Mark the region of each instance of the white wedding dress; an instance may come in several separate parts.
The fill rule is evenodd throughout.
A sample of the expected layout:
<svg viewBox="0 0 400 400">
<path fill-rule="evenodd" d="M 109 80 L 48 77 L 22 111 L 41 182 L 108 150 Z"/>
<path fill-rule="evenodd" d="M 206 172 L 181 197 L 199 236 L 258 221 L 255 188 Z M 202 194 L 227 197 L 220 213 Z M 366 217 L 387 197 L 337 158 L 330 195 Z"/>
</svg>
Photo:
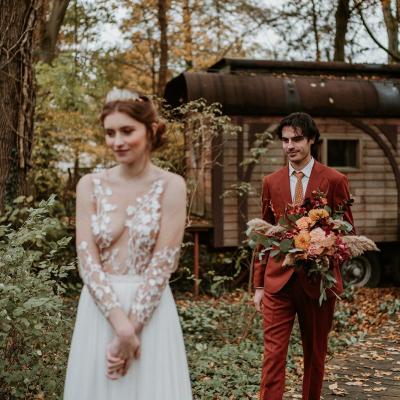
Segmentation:
<svg viewBox="0 0 400 400">
<path fill-rule="evenodd" d="M 192 400 L 192 394 L 183 338 L 175 303 L 168 283 L 170 275 L 177 266 L 181 238 L 168 237 L 172 222 L 162 216 L 162 202 L 165 179 L 158 179 L 140 196 L 134 200 L 113 191 L 107 183 L 107 172 L 84 177 L 91 182 L 91 204 L 79 211 L 86 230 L 78 247 L 80 273 L 85 284 L 81 293 L 68 363 L 64 392 L 64 400 Z M 126 313 L 132 312 L 144 325 L 141 335 L 141 354 L 139 359 L 134 361 L 125 376 L 117 380 L 106 378 L 106 348 L 115 335 L 106 315 L 115 307 L 122 307 Z"/>
</svg>

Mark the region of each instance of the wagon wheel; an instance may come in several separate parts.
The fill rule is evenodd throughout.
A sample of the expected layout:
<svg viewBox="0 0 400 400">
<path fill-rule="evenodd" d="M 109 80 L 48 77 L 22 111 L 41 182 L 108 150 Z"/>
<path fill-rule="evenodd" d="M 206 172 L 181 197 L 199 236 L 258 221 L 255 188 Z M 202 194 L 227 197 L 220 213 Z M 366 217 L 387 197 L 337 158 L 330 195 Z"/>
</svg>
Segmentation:
<svg viewBox="0 0 400 400">
<path fill-rule="evenodd" d="M 341 272 L 343 280 L 345 286 L 363 287 L 364 286 L 371 287 L 375 287 L 379 284 L 381 276 L 381 269 L 379 260 L 376 254 L 372 253 L 366 254 L 352 259 L 342 265 Z"/>
</svg>

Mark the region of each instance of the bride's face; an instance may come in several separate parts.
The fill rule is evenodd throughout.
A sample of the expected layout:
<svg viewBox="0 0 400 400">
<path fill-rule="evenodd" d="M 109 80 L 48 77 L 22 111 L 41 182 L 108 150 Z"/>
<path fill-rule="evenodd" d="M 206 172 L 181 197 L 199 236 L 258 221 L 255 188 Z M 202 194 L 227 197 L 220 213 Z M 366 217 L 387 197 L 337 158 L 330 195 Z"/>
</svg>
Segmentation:
<svg viewBox="0 0 400 400">
<path fill-rule="evenodd" d="M 105 138 L 106 144 L 113 152 L 116 158 L 117 162 L 127 164 L 133 163 L 148 153 L 146 126 L 142 123 L 124 113 L 118 112 L 116 111 L 105 117 L 104 122 Z"/>
</svg>

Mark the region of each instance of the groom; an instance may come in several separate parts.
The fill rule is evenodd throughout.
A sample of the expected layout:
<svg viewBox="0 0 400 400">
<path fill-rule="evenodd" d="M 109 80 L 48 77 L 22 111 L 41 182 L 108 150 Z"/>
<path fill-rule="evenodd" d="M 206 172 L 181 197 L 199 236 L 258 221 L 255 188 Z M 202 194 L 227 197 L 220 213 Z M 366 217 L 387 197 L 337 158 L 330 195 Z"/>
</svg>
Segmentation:
<svg viewBox="0 0 400 400">
<path fill-rule="evenodd" d="M 278 262 L 267 254 L 260 260 L 257 255 L 254 266 L 255 308 L 263 314 L 264 324 L 264 358 L 262 372 L 260 400 L 282 400 L 285 386 L 285 365 L 289 341 L 296 313 L 299 321 L 304 357 L 303 400 L 320 400 L 324 371 L 324 365 L 327 349 L 328 334 L 332 325 L 336 296 L 341 294 L 343 289 L 339 265 L 333 265 L 333 273 L 336 279 L 336 286 L 327 292 L 328 299 L 319 306 L 320 282 L 310 281 L 302 269 L 296 273 L 292 267 L 282 267 L 282 262 Z M 323 165 L 315 159 L 320 135 L 313 119 L 307 113 L 293 113 L 284 118 L 277 128 L 276 133 L 282 143 L 283 150 L 288 159 L 288 165 L 277 171 L 264 177 L 262 192 L 262 218 L 275 225 L 289 203 L 302 204 L 304 198 L 310 197 L 311 192 L 318 189 L 326 193 L 329 207 L 334 211 L 349 198 L 348 180 L 344 175 L 333 169 Z M 353 225 L 353 220 L 350 210 L 346 210 L 343 218 Z"/>
</svg>

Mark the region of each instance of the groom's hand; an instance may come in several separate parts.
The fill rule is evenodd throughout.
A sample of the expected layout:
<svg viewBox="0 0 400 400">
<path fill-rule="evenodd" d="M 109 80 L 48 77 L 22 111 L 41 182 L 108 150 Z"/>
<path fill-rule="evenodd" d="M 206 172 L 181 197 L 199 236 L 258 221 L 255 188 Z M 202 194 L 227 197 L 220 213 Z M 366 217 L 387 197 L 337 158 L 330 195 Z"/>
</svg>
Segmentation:
<svg viewBox="0 0 400 400">
<path fill-rule="evenodd" d="M 258 288 L 256 289 L 255 290 L 254 299 L 254 303 L 255 307 L 258 312 L 262 312 L 263 310 L 263 305 L 262 300 L 264 293 L 264 289 L 262 288 Z"/>
</svg>

